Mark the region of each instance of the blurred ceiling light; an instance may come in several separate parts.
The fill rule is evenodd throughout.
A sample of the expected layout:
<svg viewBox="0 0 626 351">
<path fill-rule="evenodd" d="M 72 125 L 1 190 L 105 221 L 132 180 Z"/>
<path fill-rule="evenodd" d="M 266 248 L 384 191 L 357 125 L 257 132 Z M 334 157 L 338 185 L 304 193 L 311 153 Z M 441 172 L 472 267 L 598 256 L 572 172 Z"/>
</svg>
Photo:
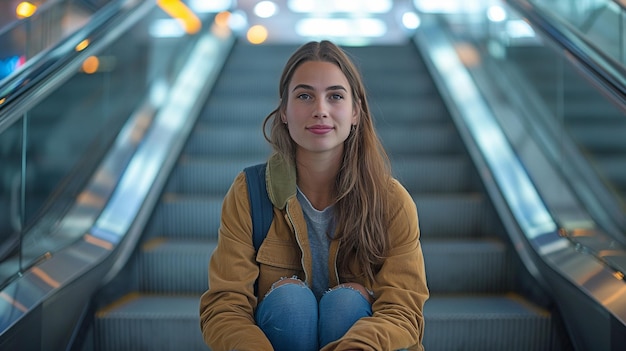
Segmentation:
<svg viewBox="0 0 626 351">
<path fill-rule="evenodd" d="M 149 30 L 150 35 L 155 38 L 176 38 L 184 36 L 185 32 L 178 21 L 179 20 L 173 19 L 158 19 L 153 21 L 150 25 Z"/>
<path fill-rule="evenodd" d="M 394 3 L 390 0 L 335 0 L 330 3 L 335 6 L 335 12 L 365 12 L 374 14 L 375 13 L 386 13 L 390 11 Z"/>
<path fill-rule="evenodd" d="M 260 25 L 256 25 L 251 27 L 248 31 L 246 36 L 249 42 L 253 44 L 260 44 L 266 41 L 268 36 L 268 32 L 266 28 L 264 26 Z"/>
<path fill-rule="evenodd" d="M 278 12 L 278 8 L 276 4 L 272 1 L 261 1 L 254 6 L 254 12 L 256 16 L 263 18 L 268 18 L 273 16 Z"/>
<path fill-rule="evenodd" d="M 414 7 L 420 12 L 425 13 L 463 13 L 479 11 L 483 6 L 483 1 L 470 1 L 448 0 L 440 0 L 436 1 L 430 0 L 413 0 Z"/>
<path fill-rule="evenodd" d="M 185 5 L 182 1 L 178 0 L 158 0 L 157 3 L 160 8 L 170 16 L 178 21 L 187 34 L 194 34 L 200 31 L 202 24 L 200 20 L 190 8 Z"/>
<path fill-rule="evenodd" d="M 17 5 L 16 10 L 16 14 L 18 18 L 24 18 L 31 17 L 37 10 L 37 6 L 31 3 L 27 2 L 22 2 Z"/>
<path fill-rule="evenodd" d="M 291 11 L 298 13 L 313 13 L 311 12 L 324 13 L 350 12 L 367 13 L 386 13 L 390 11 L 393 5 L 392 0 L 288 0 L 288 6 Z"/>
<path fill-rule="evenodd" d="M 500 6 L 495 6 L 495 5 L 488 8 L 487 12 L 487 16 L 490 21 L 495 22 L 501 22 L 507 19 L 507 14 L 504 8 Z"/>
<path fill-rule="evenodd" d="M 230 27 L 233 31 L 241 31 L 245 29 L 248 25 L 248 21 L 245 12 L 241 11 L 242 10 L 239 10 L 232 12 L 230 16 L 229 17 L 228 23 Z"/>
<path fill-rule="evenodd" d="M 223 11 L 230 10 L 233 5 L 233 0 L 189 0 L 188 2 L 189 6 L 194 12 L 199 13 L 218 13 Z"/>
<path fill-rule="evenodd" d="M 402 16 L 402 23 L 405 28 L 411 30 L 417 29 L 420 25 L 421 24 L 421 20 L 419 16 L 414 12 L 405 12 Z"/>
<path fill-rule="evenodd" d="M 531 38 L 535 37 L 535 33 L 531 26 L 526 22 L 522 20 L 513 20 L 506 22 L 506 31 L 511 38 Z"/>
<path fill-rule="evenodd" d="M 385 35 L 387 31 L 387 27 L 383 21 L 378 19 L 370 18 L 306 18 L 297 22 L 296 27 L 297 34 L 304 37 L 381 37 Z"/>
</svg>

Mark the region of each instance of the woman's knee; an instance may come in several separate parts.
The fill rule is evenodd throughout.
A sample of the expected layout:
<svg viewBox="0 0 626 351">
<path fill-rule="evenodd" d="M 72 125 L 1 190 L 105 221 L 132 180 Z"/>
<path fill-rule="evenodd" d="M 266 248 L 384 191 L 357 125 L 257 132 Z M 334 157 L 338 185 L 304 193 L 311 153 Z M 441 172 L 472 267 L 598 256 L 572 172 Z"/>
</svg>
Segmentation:
<svg viewBox="0 0 626 351">
<path fill-rule="evenodd" d="M 362 318 L 372 316 L 372 310 L 371 304 L 373 299 L 365 287 L 356 283 L 345 283 L 337 286 L 325 293 L 322 297 L 319 304 L 319 321 L 318 325 L 320 346 L 323 346 L 342 337 L 352 326 L 357 321 Z"/>
<path fill-rule="evenodd" d="M 313 293 L 305 283 L 296 278 L 285 278 L 276 282 L 258 305 L 255 318 L 257 324 L 264 332 L 276 350 L 317 350 L 317 328 L 318 316 L 317 301 Z"/>
<path fill-rule="evenodd" d="M 359 292 L 368 302 L 371 305 L 374 301 L 372 293 L 362 285 L 361 284 L 352 282 L 353 283 L 342 283 L 331 289 L 331 291 L 338 289 L 345 288 L 354 290 Z"/>
<path fill-rule="evenodd" d="M 304 310 L 317 309 L 317 301 L 311 289 L 302 281 L 296 277 L 290 278 L 282 278 L 274 283 L 264 297 L 259 306 L 264 305 L 271 305 L 274 309 L 281 305 L 281 309 L 286 310 L 293 309 Z"/>
<path fill-rule="evenodd" d="M 370 313 L 373 301 L 374 301 L 372 294 L 363 286 L 357 283 L 345 283 L 336 286 L 325 293 L 320 300 L 319 305 L 320 314 L 325 313 L 329 313 L 334 314 L 335 311 L 361 311 L 355 313 Z"/>
</svg>

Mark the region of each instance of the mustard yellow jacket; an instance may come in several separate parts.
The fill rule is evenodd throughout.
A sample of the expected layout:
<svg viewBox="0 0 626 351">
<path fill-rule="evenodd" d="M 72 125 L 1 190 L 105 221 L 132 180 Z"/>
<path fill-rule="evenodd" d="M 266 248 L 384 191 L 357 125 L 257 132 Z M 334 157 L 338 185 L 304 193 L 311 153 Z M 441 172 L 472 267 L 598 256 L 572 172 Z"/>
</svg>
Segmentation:
<svg viewBox="0 0 626 351">
<path fill-rule="evenodd" d="M 312 280 L 312 261 L 306 224 L 301 207 L 296 197 L 296 175 L 294 166 L 286 163 L 274 155 L 268 161 L 266 176 L 269 197 L 274 205 L 274 220 L 264 242 L 256 254 L 252 241 L 252 224 L 244 172 L 238 175 L 224 199 L 218 243 L 209 263 L 209 288 L 202 296 L 200 302 L 200 324 L 205 342 L 214 351 L 226 350 L 253 351 L 274 350 L 262 331 L 255 323 L 254 314 L 257 304 L 253 286 L 258 277 L 259 296 L 262 297 L 279 278 L 296 275 L 309 284 Z M 373 291 L 375 301 L 372 306 L 373 316 L 358 320 L 340 340 L 325 346 L 322 350 L 346 350 L 353 349 L 389 351 L 402 349 L 423 350 L 422 341 L 424 329 L 423 306 L 429 295 L 426 281 L 416 206 L 407 191 L 395 179 L 390 193 L 388 233 L 391 245 L 386 259 L 374 281 L 356 281 Z M 345 282 L 336 267 L 336 257 L 340 241 L 331 241 L 329 273 L 331 287 Z M 353 267 L 358 270 L 358 262 L 354 262 Z"/>
</svg>

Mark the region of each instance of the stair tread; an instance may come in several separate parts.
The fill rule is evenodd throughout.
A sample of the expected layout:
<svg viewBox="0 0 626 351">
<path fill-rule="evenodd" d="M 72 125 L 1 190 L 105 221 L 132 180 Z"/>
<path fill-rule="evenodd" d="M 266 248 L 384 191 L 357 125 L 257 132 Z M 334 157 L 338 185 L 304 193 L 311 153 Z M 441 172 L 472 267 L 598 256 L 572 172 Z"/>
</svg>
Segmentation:
<svg viewBox="0 0 626 351">
<path fill-rule="evenodd" d="M 505 294 L 501 295 L 465 295 L 443 296 L 431 296 L 424 306 L 424 314 L 426 318 L 465 318 L 469 316 L 476 318 L 503 317 L 509 316 L 513 317 L 522 316 L 548 318 L 549 314 L 544 310 L 519 296 L 514 294 Z M 199 318 L 199 303 L 200 295 L 151 295 L 134 293 L 124 297 L 113 304 L 99 311 L 97 318 L 173 318 L 177 316 L 189 318 Z"/>
<path fill-rule="evenodd" d="M 148 241 L 142 245 L 142 251 L 145 255 L 146 252 L 158 252 L 169 251 L 185 253 L 206 252 L 210 249 L 211 251 L 217 245 L 216 240 L 212 239 L 183 238 L 161 237 L 157 237 Z"/>
<path fill-rule="evenodd" d="M 445 238 L 447 239 L 435 238 L 421 239 L 421 242 L 423 250 L 441 251 L 460 250 L 482 251 L 487 250 L 505 250 L 506 246 L 500 239 L 491 237 L 485 237 L 483 238 Z M 171 250 L 188 252 L 188 250 L 195 251 L 203 251 L 210 247 L 214 247 L 217 242 L 213 239 L 183 238 L 162 236 L 154 238 L 143 244 L 143 251 L 158 251 Z"/>
<path fill-rule="evenodd" d="M 448 317 L 457 318 L 464 315 L 480 316 L 482 318 L 487 318 L 491 316 L 501 317 L 507 315 L 516 316 L 514 315 L 549 317 L 549 313 L 517 295 L 511 294 L 505 294 L 501 295 L 477 295 L 455 296 L 432 296 L 426 303 L 424 309 L 424 314 L 430 317 L 444 318 Z"/>
</svg>

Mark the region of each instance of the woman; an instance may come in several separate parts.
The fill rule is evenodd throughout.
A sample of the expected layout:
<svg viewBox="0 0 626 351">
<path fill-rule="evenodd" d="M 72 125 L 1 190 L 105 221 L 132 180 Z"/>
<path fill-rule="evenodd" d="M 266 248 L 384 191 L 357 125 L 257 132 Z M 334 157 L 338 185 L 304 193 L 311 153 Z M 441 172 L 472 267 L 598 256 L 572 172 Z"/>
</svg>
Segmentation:
<svg viewBox="0 0 626 351">
<path fill-rule="evenodd" d="M 279 88 L 280 104 L 265 120 L 264 127 L 270 123 L 269 141 L 276 151 L 267 162 L 266 175 L 267 190 L 274 207 L 274 219 L 265 240 L 256 253 L 252 243 L 252 223 L 244 173 L 239 174 L 224 200 L 218 244 L 209 264 L 209 290 L 202 296 L 200 306 L 201 327 L 205 342 L 214 350 L 421 350 L 424 327 L 423 306 L 429 294 L 426 283 L 416 207 L 408 192 L 391 176 L 388 158 L 375 132 L 360 74 L 348 57 L 339 47 L 328 41 L 303 44 L 288 60 L 281 77 Z M 258 277 L 258 297 L 253 291 Z"/>
</svg>

